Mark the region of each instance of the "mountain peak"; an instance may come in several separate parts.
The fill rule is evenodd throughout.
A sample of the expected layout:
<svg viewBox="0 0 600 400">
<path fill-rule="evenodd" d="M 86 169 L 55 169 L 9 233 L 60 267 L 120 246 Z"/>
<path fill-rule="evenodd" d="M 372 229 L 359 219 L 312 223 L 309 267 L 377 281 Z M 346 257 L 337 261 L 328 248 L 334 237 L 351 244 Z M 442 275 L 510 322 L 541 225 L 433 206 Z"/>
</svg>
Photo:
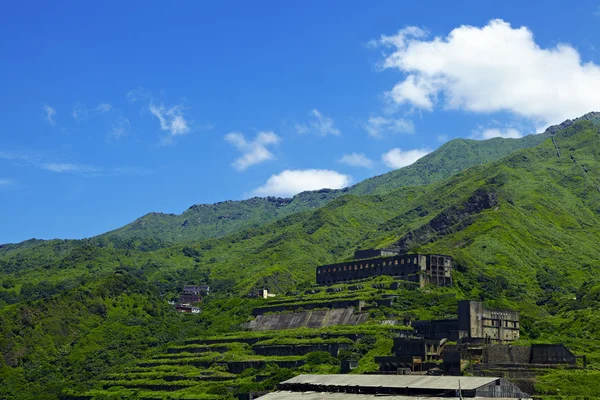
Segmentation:
<svg viewBox="0 0 600 400">
<path fill-rule="evenodd" d="M 546 129 L 544 133 L 554 134 L 561 130 L 566 128 L 570 126 L 579 121 L 590 121 L 596 123 L 600 125 L 600 112 L 592 111 L 580 117 L 573 119 L 574 120 L 568 119 L 560 124 L 551 126 Z"/>
</svg>

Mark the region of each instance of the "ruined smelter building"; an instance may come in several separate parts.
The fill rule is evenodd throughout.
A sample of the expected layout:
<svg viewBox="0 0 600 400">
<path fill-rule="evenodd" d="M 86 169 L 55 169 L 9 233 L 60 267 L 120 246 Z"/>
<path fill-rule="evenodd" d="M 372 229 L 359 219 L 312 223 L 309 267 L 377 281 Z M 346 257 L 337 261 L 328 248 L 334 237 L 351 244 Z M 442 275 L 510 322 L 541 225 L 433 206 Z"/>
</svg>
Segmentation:
<svg viewBox="0 0 600 400">
<path fill-rule="evenodd" d="M 370 249 L 356 251 L 354 255 L 355 260 L 346 262 L 320 266 L 316 270 L 316 283 L 322 285 L 327 285 L 383 275 L 393 276 L 408 281 L 416 283 L 421 287 L 427 284 L 433 284 L 439 286 L 452 286 L 452 279 L 451 274 L 453 263 L 452 257 L 444 255 L 422 254 L 401 254 L 395 249 Z"/>
</svg>

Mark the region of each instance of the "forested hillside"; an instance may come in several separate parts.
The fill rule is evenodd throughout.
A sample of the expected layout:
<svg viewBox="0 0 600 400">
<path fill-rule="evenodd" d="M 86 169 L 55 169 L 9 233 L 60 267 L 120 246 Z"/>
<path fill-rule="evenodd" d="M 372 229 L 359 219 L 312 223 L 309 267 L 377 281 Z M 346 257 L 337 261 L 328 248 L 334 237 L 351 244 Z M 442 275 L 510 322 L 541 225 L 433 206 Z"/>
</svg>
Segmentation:
<svg viewBox="0 0 600 400">
<path fill-rule="evenodd" d="M 65 389 L 93 386 L 88 377 L 113 371 L 163 344 L 193 334 L 218 334 L 242 329 L 240 323 L 251 320 L 251 302 L 239 297 L 263 286 L 278 294 L 306 289 L 314 285 L 314 266 L 350 258 L 355 249 L 395 244 L 410 252 L 425 251 L 451 255 L 455 258 L 454 287 L 446 292 L 430 288 L 421 296 L 411 295 L 389 312 L 401 318 L 408 313 L 425 316 L 453 314 L 457 299 L 480 299 L 493 306 L 515 308 L 522 314 L 522 333 L 525 340 L 560 341 L 589 356 L 592 367 L 600 366 L 600 349 L 598 345 L 600 268 L 600 137 L 597 114 L 573 124 L 568 123 L 541 136 L 525 138 L 533 147 L 516 151 L 496 161 L 481 164 L 493 152 L 469 141 L 449 142 L 443 150 L 455 155 L 451 160 L 434 153 L 403 173 L 403 169 L 358 185 L 344 193 L 321 193 L 327 204 L 315 210 L 300 207 L 288 215 L 268 209 L 275 220 L 229 232 L 221 231 L 218 237 L 174 244 L 173 229 L 166 238 L 149 234 L 131 241 L 113 234 L 81 241 L 48 241 L 6 246 L 0 251 L 0 320 L 2 360 L 0 379 L 4 397 L 55 398 Z M 202 314 L 183 320 L 165 305 L 185 283 L 202 281 L 209 284 L 215 296 L 208 300 Z M 479 164 L 467 169 L 458 160 L 470 147 L 472 164 Z M 509 153 L 519 142 L 496 140 Z M 427 162 L 437 166 L 428 174 L 418 168 Z M 379 352 L 377 345 L 360 356 L 371 357 Z M 282 207 L 292 207 L 294 201 L 279 201 Z M 262 207 L 270 200 L 256 200 Z"/>
<path fill-rule="evenodd" d="M 401 187 L 429 184 L 441 180 L 469 167 L 497 160 L 519 149 L 528 148 L 538 144 L 548 137 L 547 133 L 516 139 L 496 138 L 482 141 L 459 139 L 452 140 L 410 166 L 368 179 L 353 186 L 342 190 L 324 190 L 301 193 L 290 199 L 276 198 L 253 198 L 241 201 L 230 201 L 213 204 L 199 204 L 191 207 L 180 215 L 156 213 L 145 215 L 132 223 L 102 236 L 129 240 L 137 238 L 154 238 L 168 243 L 189 242 L 206 238 L 221 237 L 241 229 L 255 227 L 285 216 L 304 211 L 317 209 L 334 199 L 347 194 L 359 195 L 377 193 L 386 193 Z"/>
</svg>

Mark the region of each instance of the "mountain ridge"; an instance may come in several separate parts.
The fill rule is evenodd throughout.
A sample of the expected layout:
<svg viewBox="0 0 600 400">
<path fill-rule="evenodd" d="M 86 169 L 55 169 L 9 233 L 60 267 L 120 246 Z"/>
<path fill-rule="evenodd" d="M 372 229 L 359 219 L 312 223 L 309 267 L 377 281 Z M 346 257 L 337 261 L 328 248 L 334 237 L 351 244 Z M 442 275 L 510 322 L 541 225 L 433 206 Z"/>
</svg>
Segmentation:
<svg viewBox="0 0 600 400">
<path fill-rule="evenodd" d="M 200 226 L 203 218 L 216 225 L 214 230 L 202 225 L 194 233 L 182 232 L 177 233 L 186 241 L 222 236 L 241 228 L 252 227 L 297 212 L 318 208 L 337 197 L 347 194 L 367 194 L 388 192 L 399 187 L 430 184 L 472 166 L 497 160 L 519 149 L 534 147 L 551 135 L 579 121 L 589 121 L 600 125 L 600 112 L 592 111 L 580 117 L 569 119 L 557 125 L 550 126 L 542 133 L 528 135 L 519 139 L 503 138 L 495 138 L 480 140 L 458 138 L 446 143 L 433 152 L 418 160 L 412 165 L 369 178 L 349 187 L 341 189 L 324 189 L 299 193 L 291 198 L 271 197 L 258 197 L 237 201 L 230 200 L 211 204 L 194 204 L 181 214 L 164 214 L 150 213 L 125 226 L 101 235 L 111 236 L 126 231 L 135 231 L 135 224 L 140 224 L 145 228 L 158 221 L 145 221 L 156 216 L 176 219 L 181 228 L 190 228 L 190 219 L 197 218 Z M 170 238 L 164 236 L 160 230 L 154 230 L 154 234 L 167 242 L 179 242 L 173 233 Z M 244 221 L 231 227 L 225 225 L 230 221 Z M 459 160 L 463 157 L 463 161 L 453 165 L 447 160 Z M 251 215 L 257 208 L 262 212 L 261 216 Z M 212 208 L 217 215 L 206 213 Z M 132 233 L 129 237 L 135 237 L 137 233 Z"/>
<path fill-rule="evenodd" d="M 412 165 L 364 180 L 350 187 L 342 189 L 324 189 L 299 193 L 291 198 L 269 197 L 258 197 L 237 201 L 230 200 L 211 204 L 194 204 L 181 214 L 149 213 L 118 229 L 99 235 L 101 237 L 139 238 L 151 235 L 168 243 L 191 242 L 205 238 L 220 237 L 240 229 L 259 226 L 264 223 L 298 212 L 319 208 L 336 198 L 348 194 L 360 195 L 387 192 L 399 187 L 429 184 L 440 180 L 471 166 L 496 160 L 518 149 L 532 147 L 543 141 L 549 133 L 531 135 L 518 139 L 495 138 L 484 141 L 478 141 L 470 139 L 455 139 L 443 145 L 435 151 L 425 156 Z"/>
<path fill-rule="evenodd" d="M 600 130 L 595 121 L 582 120 L 563 128 L 534 147 L 518 150 L 497 161 L 476 165 L 428 185 L 402 187 L 380 193 L 362 195 L 345 193 L 317 209 L 291 214 L 255 227 L 236 230 L 224 236 L 142 250 L 132 243 L 95 239 L 30 243 L 30 247 L 0 252 L 0 321 L 0 348 L 9 364 L 0 364 L 0 389 L 14 393 L 49 390 L 50 385 L 41 378 L 48 376 L 64 379 L 51 387 L 56 399 L 64 388 L 104 387 L 103 373 L 118 372 L 140 358 L 153 359 L 158 344 L 184 337 L 194 328 L 197 336 L 222 335 L 233 331 L 243 336 L 242 324 L 252 319 L 252 307 L 263 300 L 244 297 L 260 287 L 302 305 L 304 294 L 319 289 L 323 300 L 336 295 L 315 286 L 315 266 L 350 259 L 355 249 L 403 243 L 407 252 L 447 254 L 454 258 L 453 287 L 395 291 L 398 300 L 392 306 L 370 310 L 372 327 L 387 319 L 435 319 L 454 313 L 458 299 L 482 300 L 490 307 L 520 311 L 522 340 L 563 343 L 578 354 L 585 353 L 592 368 L 600 365 L 600 312 L 600 276 L 599 261 L 600 216 Z M 166 300 L 174 298 L 185 283 L 204 282 L 212 288 L 201 315 L 191 317 L 188 327 L 176 324 L 177 316 L 167 311 Z M 361 372 L 376 371 L 373 356 L 388 355 L 390 337 L 383 337 L 361 360 Z M 103 288 L 114 277 L 124 277 L 122 293 L 107 295 L 92 288 Z M 117 356 L 99 360 L 93 357 L 98 342 L 111 349 L 118 349 Z M 70 315 L 69 301 L 89 298 L 87 310 L 77 307 L 77 315 Z M 73 366 L 86 366 L 86 376 L 99 376 L 98 381 L 84 382 Z M 64 317 L 83 325 L 73 332 L 64 329 Z M 115 326 L 132 326 L 126 338 L 111 332 Z M 557 375 L 569 373 L 583 379 L 589 371 L 556 371 Z M 133 334 L 150 326 L 156 337 Z M 135 350 L 135 355 L 129 354 L 123 343 Z M 556 154 L 554 142 L 561 148 L 562 156 Z"/>
</svg>

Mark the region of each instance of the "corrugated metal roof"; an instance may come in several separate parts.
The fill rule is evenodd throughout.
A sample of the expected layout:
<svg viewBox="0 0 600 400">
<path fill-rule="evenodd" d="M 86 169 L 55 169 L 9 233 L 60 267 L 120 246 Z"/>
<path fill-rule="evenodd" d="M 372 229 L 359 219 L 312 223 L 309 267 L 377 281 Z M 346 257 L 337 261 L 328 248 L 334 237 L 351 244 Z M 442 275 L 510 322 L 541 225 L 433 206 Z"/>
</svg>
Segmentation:
<svg viewBox="0 0 600 400">
<path fill-rule="evenodd" d="M 458 390 L 460 380 L 460 385 L 463 390 L 472 390 L 496 381 L 500 378 L 494 377 L 475 377 L 441 376 L 399 375 L 360 375 L 346 374 L 326 375 L 303 374 L 283 382 L 281 384 L 307 384 L 327 386 L 342 386 L 357 387 L 355 386 L 371 387 L 406 388 L 425 389 Z"/>
<path fill-rule="evenodd" d="M 332 400 L 448 400 L 448 397 L 434 397 L 412 396 L 404 396 L 392 395 L 388 396 L 376 395 L 354 394 L 344 393 L 312 392 L 302 392 L 278 391 L 259 397 L 258 400 L 319 400 L 323 399 Z M 477 397 L 472 400 L 514 400 L 516 399 L 497 398 L 481 397 Z"/>
</svg>

